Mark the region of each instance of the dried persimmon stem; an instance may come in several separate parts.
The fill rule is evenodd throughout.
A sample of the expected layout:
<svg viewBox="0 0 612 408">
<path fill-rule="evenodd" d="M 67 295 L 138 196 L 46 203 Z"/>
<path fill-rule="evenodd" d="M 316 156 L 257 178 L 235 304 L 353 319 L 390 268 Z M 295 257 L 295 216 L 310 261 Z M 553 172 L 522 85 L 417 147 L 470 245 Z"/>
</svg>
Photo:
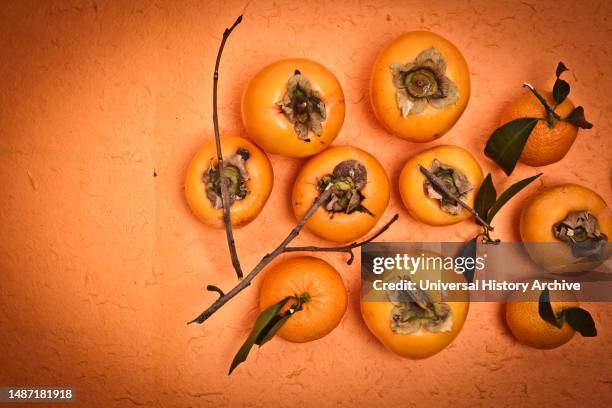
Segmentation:
<svg viewBox="0 0 612 408">
<path fill-rule="evenodd" d="M 219 69 L 222 53 L 226 42 L 229 36 L 234 29 L 242 20 L 242 14 L 236 20 L 230 28 L 226 28 L 217 54 L 213 80 L 213 119 L 216 148 L 220 176 L 221 198 L 223 210 L 223 215 L 227 240 L 229 250 L 231 258 L 232 264 L 239 279 L 243 279 L 243 274 L 237 252 L 234 239 L 231 221 L 230 206 L 230 201 L 228 187 L 228 181 L 224 172 L 224 164 L 220 137 L 217 102 Z"/>
<path fill-rule="evenodd" d="M 480 216 L 475 210 L 466 203 L 451 192 L 437 176 L 432 173 L 419 163 L 418 167 L 419 169 L 431 183 L 435 186 L 446 196 L 454 201 L 469 212 L 486 228 L 491 231 L 495 229 L 483 219 Z"/>
</svg>

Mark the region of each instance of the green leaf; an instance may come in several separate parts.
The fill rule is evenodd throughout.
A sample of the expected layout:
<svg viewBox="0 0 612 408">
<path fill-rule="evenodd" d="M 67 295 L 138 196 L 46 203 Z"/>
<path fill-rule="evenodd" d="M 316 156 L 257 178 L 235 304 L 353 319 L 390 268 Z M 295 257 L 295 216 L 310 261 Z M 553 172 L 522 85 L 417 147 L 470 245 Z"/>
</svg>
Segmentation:
<svg viewBox="0 0 612 408">
<path fill-rule="evenodd" d="M 489 173 L 481 185 L 475 198 L 474 205 L 474 209 L 483 220 L 487 220 L 487 214 L 492 205 L 495 203 L 496 197 L 496 190 L 492 181 L 491 174 Z M 477 221 L 478 225 L 481 223 Z"/>
<path fill-rule="evenodd" d="M 570 92 L 570 87 L 569 83 L 561 79 L 557 79 L 554 84 L 553 91 L 553 97 L 557 105 L 559 105 L 566 99 Z"/>
<path fill-rule="evenodd" d="M 586 120 L 584 113 L 584 108 L 581 106 L 577 106 L 564 120 L 564 121 L 572 124 L 580 128 L 585 129 L 590 129 L 594 126 Z"/>
<path fill-rule="evenodd" d="M 293 306 L 282 315 L 275 316 L 273 320 L 267 325 L 265 330 L 261 332 L 259 337 L 256 339 L 255 344 L 261 346 L 273 338 L 273 337 L 284 324 L 287 320 L 290 317 L 296 312 L 302 310 L 302 304 L 299 300 L 298 303 Z"/>
<path fill-rule="evenodd" d="M 485 149 L 485 154 L 501 166 L 506 174 L 510 175 L 514 169 L 527 141 L 529 136 L 539 120 L 538 118 L 518 118 L 503 125 L 494 131 L 487 143 Z"/>
<path fill-rule="evenodd" d="M 466 243 L 466 244 L 459 253 L 458 257 L 476 259 L 477 241 L 478 237 L 475 237 Z M 472 283 L 474 279 L 475 269 L 475 265 L 471 268 L 466 268 L 463 274 L 464 277 L 468 283 Z"/>
<path fill-rule="evenodd" d="M 566 317 L 566 320 L 570 326 L 580 333 L 583 337 L 593 337 L 597 336 L 597 332 L 593 318 L 589 312 L 581 308 L 571 308 L 563 310 Z"/>
<path fill-rule="evenodd" d="M 540 317 L 545 321 L 557 327 L 557 328 L 561 328 L 563 324 L 563 320 L 556 317 L 552 308 L 550 301 L 550 295 L 548 289 L 544 289 L 541 294 L 539 298 L 539 309 L 538 309 Z"/>
<path fill-rule="evenodd" d="M 556 77 L 559 78 L 562 73 L 569 70 L 564 64 L 563 62 L 559 62 L 556 71 Z"/>
<path fill-rule="evenodd" d="M 484 217 L 488 223 L 491 223 L 494 217 L 501 208 L 515 195 L 536 179 L 542 175 L 542 173 L 537 174 L 537 175 L 527 178 L 515 183 L 503 192 L 495 202 L 490 208 L 486 217 Z"/>
<path fill-rule="evenodd" d="M 277 316 L 267 325 L 265 330 L 262 331 L 257 339 L 256 338 L 255 344 L 261 346 L 273 338 L 273 337 L 278 331 L 286 321 L 290 317 L 291 317 L 293 313 L 289 313 L 279 316 Z"/>
<path fill-rule="evenodd" d="M 269 307 L 259 315 L 250 334 L 234 358 L 231 364 L 228 375 L 240 364 L 245 361 L 252 347 L 258 339 L 266 340 L 267 334 L 272 328 L 269 323 L 276 322 L 279 313 L 282 308 L 292 297 L 287 297 L 276 304 Z M 272 326 L 277 326 L 273 323 Z"/>
</svg>

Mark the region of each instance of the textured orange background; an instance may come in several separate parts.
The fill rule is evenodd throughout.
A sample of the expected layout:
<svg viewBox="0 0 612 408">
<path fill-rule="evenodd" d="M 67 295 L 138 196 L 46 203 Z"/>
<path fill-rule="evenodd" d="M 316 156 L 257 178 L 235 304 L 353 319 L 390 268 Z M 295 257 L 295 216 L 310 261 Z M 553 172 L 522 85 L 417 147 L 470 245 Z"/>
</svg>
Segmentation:
<svg viewBox="0 0 612 408">
<path fill-rule="evenodd" d="M 503 104 L 520 94 L 523 80 L 550 88 L 556 63 L 561 59 L 571 68 L 572 100 L 583 105 L 595 129 L 582 133 L 564 161 L 542 169 L 546 175 L 498 215 L 496 234 L 506 241 L 518 240 L 517 218 L 523 198 L 541 188 L 563 181 L 590 184 L 611 203 L 610 163 L 611 27 L 612 8 L 608 2 L 490 2 L 486 1 L 354 2 L 315 3 L 290 1 L 217 2 L 147 1 L 3 1 L 0 6 L 0 385 L 73 385 L 83 406 L 237 406 L 424 405 L 485 406 L 496 402 L 502 405 L 610 405 L 612 401 L 612 310 L 607 304 L 587 304 L 598 324 L 600 336 L 591 340 L 578 337 L 562 348 L 545 352 L 524 347 L 511 338 L 501 319 L 502 304 L 473 304 L 461 335 L 447 350 L 425 361 L 406 361 L 386 351 L 364 327 L 358 311 L 359 266 L 347 267 L 341 254 L 321 256 L 341 270 L 352 299 L 342 324 L 326 338 L 302 346 L 276 339 L 257 351 L 229 378 L 226 369 L 256 316 L 257 283 L 202 326 L 185 325 L 215 298 L 203 289 L 208 282 L 228 288 L 235 284 L 222 231 L 206 228 L 190 214 L 182 194 L 184 171 L 197 148 L 212 138 L 211 92 L 214 58 L 223 29 L 244 10 L 246 19 L 229 41 L 222 65 L 220 96 L 221 130 L 227 134 L 243 134 L 239 108 L 240 95 L 250 77 L 266 63 L 290 56 L 314 58 L 336 72 L 347 99 L 347 120 L 335 144 L 354 144 L 376 154 L 394 180 L 407 156 L 437 143 L 456 143 L 471 150 L 501 188 L 538 170 L 521 165 L 509 180 L 482 153 L 484 142 L 496 125 Z M 378 50 L 400 33 L 418 29 L 432 30 L 448 37 L 464 52 L 472 74 L 472 98 L 463 117 L 446 136 L 430 145 L 414 145 L 386 134 L 375 121 L 368 101 L 368 76 Z M 293 223 L 287 196 L 301 161 L 272 156 L 276 175 L 273 195 L 258 220 L 236 233 L 243 265 L 248 268 L 286 234 Z M 440 229 L 419 224 L 406 215 L 395 189 L 384 221 L 397 211 L 401 219 L 384 238 L 388 240 L 465 240 L 477 230 L 470 222 Z M 321 243 L 310 234 L 303 233 L 298 243 Z"/>
</svg>

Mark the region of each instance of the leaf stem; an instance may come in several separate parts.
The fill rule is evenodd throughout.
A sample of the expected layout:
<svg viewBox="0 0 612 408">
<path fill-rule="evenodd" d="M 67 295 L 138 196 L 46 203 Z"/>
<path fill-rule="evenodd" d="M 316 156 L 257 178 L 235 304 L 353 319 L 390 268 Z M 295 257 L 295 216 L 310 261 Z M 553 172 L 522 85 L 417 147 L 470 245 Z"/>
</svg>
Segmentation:
<svg viewBox="0 0 612 408">
<path fill-rule="evenodd" d="M 454 201 L 469 212 L 486 228 L 491 231 L 495 230 L 487 221 L 480 217 L 480 215 L 471 207 L 466 203 L 452 193 L 437 176 L 432 173 L 419 163 L 418 167 L 422 174 L 423 173 L 428 180 L 448 197 Z"/>
<path fill-rule="evenodd" d="M 224 171 L 224 163 L 220 138 L 218 114 L 218 88 L 219 68 L 222 54 L 227 40 L 234 29 L 242 20 L 242 14 L 235 21 L 230 28 L 226 28 L 217 54 L 213 79 L 213 119 L 216 148 L 220 177 L 221 197 L 226 236 L 232 264 L 239 279 L 243 279 L 243 274 L 237 253 L 231 221 L 230 204 L 231 206 L 228 188 L 228 181 Z"/>
<path fill-rule="evenodd" d="M 548 103 L 542 96 L 535 88 L 534 86 L 529 83 L 525 82 L 522 86 L 529 89 L 536 97 L 544 107 L 547 113 L 547 119 L 546 119 L 548 123 L 551 128 L 554 126 L 554 122 L 553 118 L 557 120 L 561 120 L 561 118 Z"/>
</svg>

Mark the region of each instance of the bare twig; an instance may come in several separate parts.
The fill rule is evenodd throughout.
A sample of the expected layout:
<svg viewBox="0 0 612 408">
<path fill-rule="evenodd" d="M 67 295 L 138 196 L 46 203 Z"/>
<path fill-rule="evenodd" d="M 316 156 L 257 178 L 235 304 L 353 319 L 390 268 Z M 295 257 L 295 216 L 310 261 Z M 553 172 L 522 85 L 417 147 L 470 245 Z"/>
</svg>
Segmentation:
<svg viewBox="0 0 612 408">
<path fill-rule="evenodd" d="M 386 231 L 399 217 L 397 214 L 369 239 L 340 247 L 317 247 L 313 246 L 307 247 L 288 247 L 288 245 L 293 239 L 297 237 L 303 227 L 316 211 L 329 197 L 331 190 L 329 188 L 320 195 L 307 212 L 281 244 L 273 251 L 265 255 L 261 260 L 249 274 L 231 290 L 217 300 L 207 309 L 196 318 L 187 324 L 198 323 L 200 325 L 232 298 L 249 286 L 252 280 L 274 259 L 283 253 L 300 251 L 307 252 L 343 252 L 350 253 L 351 257 L 347 263 L 351 264 L 354 257 L 352 249 L 361 246 L 374 240 Z"/>
<path fill-rule="evenodd" d="M 208 285 L 206 289 L 209 291 L 215 292 L 219 294 L 220 298 L 222 296 L 224 296 L 224 292 L 218 287 L 214 285 Z"/>
<path fill-rule="evenodd" d="M 350 265 L 354 262 L 354 256 L 353 249 L 354 249 L 372 241 L 381 235 L 399 218 L 399 214 L 395 214 L 392 219 L 385 224 L 378 232 L 366 240 L 358 242 L 354 242 L 345 246 L 333 247 L 304 246 L 298 247 L 287 247 L 284 252 L 335 252 L 340 253 L 342 252 L 350 254 L 347 264 Z"/>
<path fill-rule="evenodd" d="M 213 80 L 213 119 L 216 148 L 220 176 L 221 198 L 224 215 L 223 215 L 228 246 L 230 253 L 232 264 L 239 279 L 243 279 L 243 274 L 237 253 L 231 221 L 230 206 L 230 201 L 228 187 L 228 181 L 224 172 L 224 164 L 220 139 L 217 102 L 219 69 L 222 53 L 226 42 L 229 36 L 234 29 L 242 20 L 242 14 L 236 20 L 230 28 L 226 28 L 217 54 Z"/>
<path fill-rule="evenodd" d="M 274 259 L 278 256 L 283 253 L 285 249 L 292 240 L 297 237 L 303 227 L 306 223 L 314 214 L 319 207 L 328 199 L 332 192 L 330 184 L 326 190 L 316 199 L 304 216 L 291 231 L 288 236 L 284 239 L 278 247 L 270 253 L 266 254 L 247 276 L 242 280 L 231 290 L 219 298 L 207 309 L 196 318 L 187 324 L 197 323 L 201 324 L 226 303 L 243 290 L 248 287 L 257 274 Z"/>
<path fill-rule="evenodd" d="M 451 192 L 448 189 L 440 179 L 420 164 L 418 166 L 419 169 L 431 183 L 437 187 L 447 198 L 451 199 L 468 211 L 485 227 L 492 232 L 495 229 L 483 219 L 480 216 L 475 210 Z"/>
</svg>

